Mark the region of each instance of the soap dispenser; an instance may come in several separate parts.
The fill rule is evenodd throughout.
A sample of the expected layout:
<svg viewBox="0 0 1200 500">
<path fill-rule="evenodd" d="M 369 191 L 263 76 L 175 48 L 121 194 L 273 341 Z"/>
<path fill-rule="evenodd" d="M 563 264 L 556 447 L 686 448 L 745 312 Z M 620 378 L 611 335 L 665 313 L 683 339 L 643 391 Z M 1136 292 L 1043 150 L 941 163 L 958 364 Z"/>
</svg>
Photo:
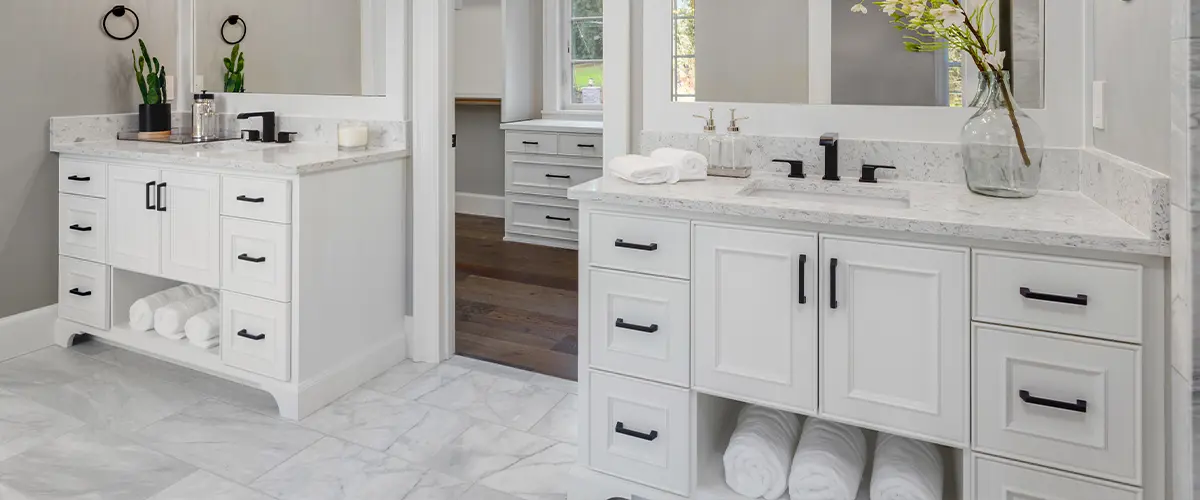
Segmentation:
<svg viewBox="0 0 1200 500">
<path fill-rule="evenodd" d="M 697 142 L 697 151 L 706 158 L 710 167 L 720 166 L 721 157 L 720 139 L 716 132 L 714 113 L 714 108 L 710 107 L 708 118 L 701 115 L 693 115 L 697 118 L 704 120 L 705 124 L 703 128 L 704 133 Z"/>
<path fill-rule="evenodd" d="M 744 178 L 751 176 L 750 157 L 750 150 L 748 140 L 740 132 L 739 122 L 750 118 L 744 117 L 736 117 L 736 109 L 731 109 L 731 119 L 727 130 L 727 134 L 719 138 L 721 159 L 716 168 L 709 168 L 709 176 Z"/>
</svg>

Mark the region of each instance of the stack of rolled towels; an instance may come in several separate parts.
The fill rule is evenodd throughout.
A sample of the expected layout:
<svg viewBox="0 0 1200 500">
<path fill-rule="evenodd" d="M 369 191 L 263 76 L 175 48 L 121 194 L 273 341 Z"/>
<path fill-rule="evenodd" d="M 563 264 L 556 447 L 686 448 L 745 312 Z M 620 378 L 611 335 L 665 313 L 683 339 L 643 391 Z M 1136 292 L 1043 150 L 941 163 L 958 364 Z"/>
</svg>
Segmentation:
<svg viewBox="0 0 1200 500">
<path fill-rule="evenodd" d="M 217 291 L 189 284 L 183 284 L 145 297 L 134 302 L 129 309 L 130 327 L 136 331 L 148 331 L 152 329 L 162 336 L 174 340 L 188 339 L 191 344 L 204 349 L 210 349 L 218 345 L 220 321 L 219 296 Z"/>
<path fill-rule="evenodd" d="M 940 452 L 936 446 L 906 438 L 880 433 L 872 456 L 866 433 L 857 427 L 811 418 L 800 424 L 800 417 L 786 412 L 749 405 L 742 410 L 723 458 L 726 482 L 733 491 L 748 498 L 779 499 L 786 493 L 789 500 L 855 500 L 863 497 L 872 500 L 942 500 L 944 471 Z M 870 462 L 873 462 L 870 481 L 863 481 Z"/>
<path fill-rule="evenodd" d="M 707 177 L 708 159 L 700 153 L 674 148 L 661 148 L 652 152 L 650 156 L 634 155 L 627 155 L 614 158 L 609 164 L 609 171 L 618 178 L 638 184 L 674 184 L 680 181 L 703 180 Z"/>
</svg>

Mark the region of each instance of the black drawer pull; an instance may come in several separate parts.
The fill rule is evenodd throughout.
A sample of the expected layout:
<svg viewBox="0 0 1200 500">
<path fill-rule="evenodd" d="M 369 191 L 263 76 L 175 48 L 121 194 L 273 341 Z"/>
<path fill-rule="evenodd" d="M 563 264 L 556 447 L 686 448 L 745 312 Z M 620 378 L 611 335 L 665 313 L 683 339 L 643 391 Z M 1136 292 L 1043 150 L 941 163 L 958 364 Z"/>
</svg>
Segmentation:
<svg viewBox="0 0 1200 500">
<path fill-rule="evenodd" d="M 560 221 L 565 222 L 569 222 L 573 219 L 569 218 L 566 218 L 547 215 L 547 216 L 544 217 L 548 220 Z"/>
<path fill-rule="evenodd" d="M 571 179 L 571 175 L 569 175 L 547 174 L 545 174 L 545 177 L 549 178 L 562 179 Z"/>
<path fill-rule="evenodd" d="M 615 323 L 615 327 L 619 328 L 641 332 L 646 333 L 656 333 L 659 329 L 659 325 L 653 323 L 650 327 L 627 323 L 622 318 L 618 318 Z"/>
<path fill-rule="evenodd" d="M 158 184 L 157 189 L 157 211 L 162 212 L 167 212 L 166 197 L 166 193 L 167 183 L 163 182 Z"/>
<path fill-rule="evenodd" d="M 145 197 L 146 209 L 149 210 L 156 210 L 157 208 L 155 204 L 151 200 L 151 193 L 154 189 L 157 183 L 153 181 L 146 183 Z"/>
<path fill-rule="evenodd" d="M 539 142 L 535 141 L 522 141 L 522 144 L 526 145 L 530 145 L 534 146 L 539 145 Z"/>
<path fill-rule="evenodd" d="M 94 229 L 90 226 L 86 227 L 83 227 L 79 225 L 72 225 L 68 228 L 74 231 L 85 232 L 90 232 Z"/>
<path fill-rule="evenodd" d="M 839 305 L 837 298 L 837 275 L 838 259 L 830 259 L 830 305 L 831 309 L 838 309 Z"/>
<path fill-rule="evenodd" d="M 652 431 L 648 434 L 626 429 L 623 422 L 617 422 L 615 429 L 616 433 L 648 441 L 653 441 L 657 439 L 659 435 L 658 431 Z"/>
<path fill-rule="evenodd" d="M 236 199 L 237 201 L 249 203 L 264 203 L 266 199 L 261 197 L 255 198 L 251 198 L 244 195 L 239 195 Z"/>
<path fill-rule="evenodd" d="M 81 182 L 89 182 L 91 179 L 91 177 L 83 177 L 75 175 L 68 176 L 68 180 L 72 181 Z"/>
<path fill-rule="evenodd" d="M 659 247 L 657 243 L 652 243 L 648 245 L 637 244 L 633 243 L 628 243 L 621 239 L 617 239 L 615 242 L 615 246 L 621 248 L 631 249 L 645 251 L 657 251 Z"/>
<path fill-rule="evenodd" d="M 90 291 L 82 291 L 78 288 L 74 288 L 70 290 L 69 289 L 69 293 L 80 297 L 88 297 L 94 293 Z"/>
<path fill-rule="evenodd" d="M 1019 390 L 1019 398 L 1024 402 L 1031 405 L 1042 406 L 1080 413 L 1086 413 L 1088 405 L 1087 400 L 1077 399 L 1075 403 L 1072 403 L 1032 396 L 1028 390 Z"/>
<path fill-rule="evenodd" d="M 799 257 L 799 268 L 798 277 L 799 283 L 798 287 L 799 295 L 798 304 L 807 304 L 806 290 L 805 289 L 807 256 L 802 253 Z"/>
<path fill-rule="evenodd" d="M 1028 299 L 1049 302 L 1081 306 L 1088 306 L 1088 295 L 1079 294 L 1075 297 L 1066 296 L 1034 292 L 1023 286 L 1020 290 L 1020 296 Z"/>
<path fill-rule="evenodd" d="M 593 144 L 577 144 L 578 149 L 579 148 L 589 148 L 594 149 L 597 147 Z"/>
<path fill-rule="evenodd" d="M 238 260 L 254 263 L 264 263 L 267 259 L 264 257 L 251 257 L 247 254 L 243 253 L 238 256 Z"/>
<path fill-rule="evenodd" d="M 237 336 L 241 337 L 256 341 L 261 341 L 266 338 L 265 334 L 251 334 L 246 330 L 244 329 L 237 332 Z"/>
</svg>

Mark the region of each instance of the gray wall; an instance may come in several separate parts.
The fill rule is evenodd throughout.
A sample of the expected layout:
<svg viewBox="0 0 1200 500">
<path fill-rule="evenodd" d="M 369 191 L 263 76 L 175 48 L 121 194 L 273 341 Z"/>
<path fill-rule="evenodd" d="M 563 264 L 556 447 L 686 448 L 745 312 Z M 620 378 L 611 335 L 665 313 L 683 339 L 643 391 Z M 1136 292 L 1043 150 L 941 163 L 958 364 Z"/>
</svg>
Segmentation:
<svg viewBox="0 0 1200 500">
<path fill-rule="evenodd" d="M 807 103 L 809 90 L 808 45 L 806 28 L 808 24 L 808 4 L 806 0 L 759 0 L 752 2 L 734 2 L 727 0 L 697 0 L 695 17 L 696 85 L 696 101 L 704 102 Z M 665 71 L 669 71 L 670 54 L 662 54 Z"/>
<path fill-rule="evenodd" d="M 943 57 L 942 53 L 913 53 L 906 50 L 903 44 L 906 33 L 897 30 L 890 24 L 890 18 L 873 6 L 869 7 L 870 13 L 866 15 L 851 12 L 847 6 L 835 1 L 831 19 L 832 39 L 832 103 L 837 104 L 860 105 L 932 106 L 940 104 L 936 83 L 936 58 Z"/>
<path fill-rule="evenodd" d="M 100 31 L 99 20 L 115 3 L 110 0 L 53 0 L 6 1 L 0 12 L 0 60 L 0 151 L 0 318 L 57 302 L 57 213 L 56 156 L 48 152 L 48 119 L 52 116 L 132 112 L 140 99 L 133 81 L 130 49 L 136 46 L 136 38 L 122 42 L 109 39 Z M 122 0 L 125 5 L 135 10 L 142 20 L 138 37 L 145 38 L 153 55 L 168 64 L 168 74 L 175 74 L 175 1 L 158 0 Z M 109 23 L 114 34 L 124 29 L 119 20 Z"/>
<path fill-rule="evenodd" d="M 504 196 L 504 155 L 503 132 L 500 128 L 500 106 L 489 106 L 458 105 L 456 109 L 456 123 L 458 139 L 458 146 L 456 150 L 456 192 L 500 196 Z"/>
</svg>

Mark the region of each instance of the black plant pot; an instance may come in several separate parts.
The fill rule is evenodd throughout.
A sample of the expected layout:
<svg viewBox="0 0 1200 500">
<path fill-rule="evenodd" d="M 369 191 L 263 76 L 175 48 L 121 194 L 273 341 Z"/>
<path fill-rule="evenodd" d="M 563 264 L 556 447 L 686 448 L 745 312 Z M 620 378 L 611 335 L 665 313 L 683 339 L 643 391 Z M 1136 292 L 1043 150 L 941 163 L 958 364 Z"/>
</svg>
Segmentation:
<svg viewBox="0 0 1200 500">
<path fill-rule="evenodd" d="M 171 130 L 171 106 L 168 102 L 163 104 L 139 104 L 138 113 L 139 132 L 159 132 Z"/>
</svg>

